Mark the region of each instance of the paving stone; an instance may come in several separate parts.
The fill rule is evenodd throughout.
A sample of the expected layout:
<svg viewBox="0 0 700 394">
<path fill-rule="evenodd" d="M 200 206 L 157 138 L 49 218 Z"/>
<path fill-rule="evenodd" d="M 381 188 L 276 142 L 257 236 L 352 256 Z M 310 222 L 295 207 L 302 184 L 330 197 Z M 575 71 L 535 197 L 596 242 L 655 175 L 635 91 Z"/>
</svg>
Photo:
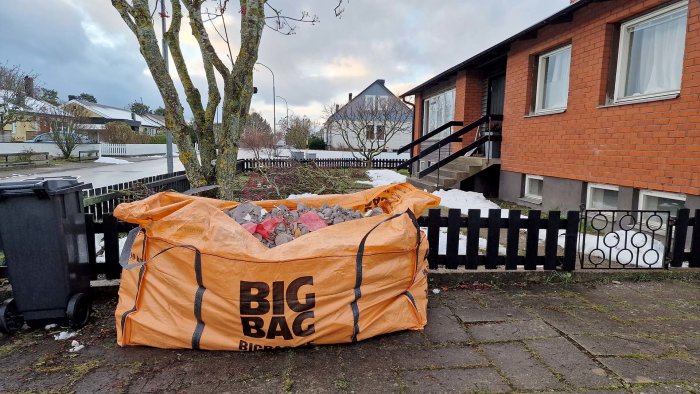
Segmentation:
<svg viewBox="0 0 700 394">
<path fill-rule="evenodd" d="M 565 338 L 559 338 L 526 341 L 527 346 L 534 350 L 545 363 L 556 372 L 562 376 L 566 382 L 577 388 L 588 388 L 592 389 L 619 385 L 621 382 L 613 377 L 608 375 L 604 369 L 587 355 L 571 343 Z"/>
<path fill-rule="evenodd" d="M 368 346 L 363 346 L 351 345 L 340 346 L 340 356 L 344 365 L 344 378 L 348 381 L 349 389 L 357 392 L 398 392 L 400 388 L 397 378 L 394 355 L 395 350 L 384 348 L 379 348 Z"/>
<path fill-rule="evenodd" d="M 629 323 L 625 325 L 624 333 L 629 335 L 650 336 L 658 336 L 662 338 L 671 337 L 675 336 L 681 338 L 693 337 L 700 338 L 700 320 L 664 320 L 637 322 Z"/>
<path fill-rule="evenodd" d="M 426 336 L 431 342 L 436 343 L 461 342 L 466 342 L 470 340 L 463 326 L 447 307 L 442 306 L 428 309 L 428 323 L 424 331 Z"/>
<path fill-rule="evenodd" d="M 479 392 L 500 393 L 509 392 L 512 390 L 494 368 L 475 368 L 473 369 L 452 369 L 411 371 L 403 372 L 400 375 L 407 392 L 414 393 L 436 393 L 455 392 L 466 393 Z"/>
<path fill-rule="evenodd" d="M 642 387 L 632 388 L 632 392 L 635 394 L 695 394 L 700 392 L 700 384 L 671 384 L 667 385 L 651 386 L 646 386 Z"/>
<path fill-rule="evenodd" d="M 395 364 L 402 369 L 444 368 L 445 367 L 462 367 L 485 366 L 489 364 L 488 360 L 473 347 L 447 347 L 443 348 L 412 350 L 396 351 L 391 354 Z"/>
<path fill-rule="evenodd" d="M 534 317 L 525 310 L 520 308 L 500 308 L 482 309 L 484 308 L 472 309 L 456 308 L 453 309 L 456 316 L 464 323 L 498 322 L 506 321 L 531 319 Z"/>
<path fill-rule="evenodd" d="M 614 390 L 578 390 L 574 392 L 577 394 L 626 394 L 629 392 L 624 389 L 616 389 Z M 547 391 L 547 394 L 572 394 L 572 391 Z"/>
<path fill-rule="evenodd" d="M 626 332 L 629 330 L 627 326 L 619 322 L 610 319 L 608 315 L 594 310 L 581 308 L 575 309 L 561 310 L 544 308 L 537 310 L 531 312 L 568 335 L 599 335 L 611 332 Z"/>
<path fill-rule="evenodd" d="M 663 319 L 686 319 L 688 314 L 684 312 L 658 304 L 653 304 L 648 301 L 637 300 L 633 301 L 625 300 L 623 302 L 610 306 L 609 311 L 610 315 L 623 320 L 630 321 L 643 321 Z"/>
<path fill-rule="evenodd" d="M 672 347 L 653 339 L 633 337 L 624 337 L 612 334 L 605 336 L 571 336 L 575 341 L 582 346 L 589 352 L 597 356 L 619 356 L 635 354 L 646 355 L 658 355 L 666 353 L 672 350 Z"/>
<path fill-rule="evenodd" d="M 557 337 L 558 333 L 541 320 L 532 320 L 476 325 L 470 325 L 468 329 L 471 335 L 479 342 L 491 342 L 521 340 L 531 338 Z"/>
<path fill-rule="evenodd" d="M 265 393 L 284 392 L 284 380 L 280 377 L 262 377 L 241 381 L 222 381 L 208 388 L 198 387 L 189 387 L 181 392 L 188 393 L 198 394 L 206 392 L 214 392 L 223 394 L 232 393 Z M 294 384 L 291 389 L 295 389 Z"/>
<path fill-rule="evenodd" d="M 647 383 L 677 381 L 685 381 L 696 382 L 700 380 L 698 373 L 700 366 L 687 360 L 669 359 L 643 359 L 621 358 L 601 358 L 600 361 L 618 375 L 622 376 L 625 381 L 629 383 Z"/>
<path fill-rule="evenodd" d="M 535 359 L 520 342 L 510 342 L 512 343 L 488 344 L 481 346 L 488 357 L 510 381 L 513 386 L 517 389 L 526 390 L 560 389 L 565 387 L 545 366 Z"/>
<path fill-rule="evenodd" d="M 387 347 L 420 347 L 429 345 L 430 343 L 424 332 L 419 330 L 413 331 L 409 330 L 400 332 L 383 335 L 378 337 L 370 338 L 361 342 L 364 344 L 371 344 L 372 346 Z"/>
</svg>

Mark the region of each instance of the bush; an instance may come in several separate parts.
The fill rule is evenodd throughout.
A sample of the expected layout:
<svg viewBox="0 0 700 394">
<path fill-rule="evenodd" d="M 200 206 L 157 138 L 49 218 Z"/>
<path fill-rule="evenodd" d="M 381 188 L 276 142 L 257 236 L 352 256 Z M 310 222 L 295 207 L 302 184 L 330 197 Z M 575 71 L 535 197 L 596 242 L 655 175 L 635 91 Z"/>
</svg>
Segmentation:
<svg viewBox="0 0 700 394">
<path fill-rule="evenodd" d="M 150 138 L 150 143 L 153 144 L 166 144 L 166 136 L 164 135 L 155 135 Z"/>
<path fill-rule="evenodd" d="M 144 134 L 138 134 L 132 130 L 128 124 L 124 122 L 110 122 L 105 125 L 105 129 L 101 134 L 101 139 L 106 142 L 116 144 L 147 144 L 152 143 L 152 136 Z"/>
<path fill-rule="evenodd" d="M 308 141 L 308 148 L 312 150 L 325 150 L 327 146 L 324 140 L 316 136 L 311 136 Z"/>
</svg>

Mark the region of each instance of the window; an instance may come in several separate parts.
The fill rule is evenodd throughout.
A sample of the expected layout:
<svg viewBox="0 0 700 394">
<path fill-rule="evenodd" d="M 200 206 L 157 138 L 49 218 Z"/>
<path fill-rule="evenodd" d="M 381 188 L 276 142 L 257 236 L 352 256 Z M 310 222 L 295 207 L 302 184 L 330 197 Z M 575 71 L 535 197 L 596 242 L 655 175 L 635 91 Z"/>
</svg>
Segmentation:
<svg viewBox="0 0 700 394">
<path fill-rule="evenodd" d="M 535 175 L 526 175 L 524 197 L 537 200 L 542 200 L 543 182 L 543 177 Z"/>
<path fill-rule="evenodd" d="M 375 109 L 376 101 L 377 97 L 373 95 L 368 95 L 366 96 L 365 97 L 365 109 L 368 110 L 373 110 Z"/>
<path fill-rule="evenodd" d="M 541 113 L 563 110 L 567 108 L 569 85 L 571 57 L 571 46 L 569 45 L 540 56 L 538 64 L 538 72 L 535 105 L 535 113 Z"/>
<path fill-rule="evenodd" d="M 379 110 L 383 110 L 384 111 L 387 109 L 388 105 L 388 97 L 386 96 L 378 96 L 377 99 L 377 106 Z"/>
<path fill-rule="evenodd" d="M 615 91 L 615 102 L 636 100 L 679 93 L 681 84 L 688 10 L 688 1 L 682 1 L 623 24 L 621 28 L 620 46 L 616 76 Z"/>
<path fill-rule="evenodd" d="M 619 188 L 615 186 L 600 184 L 589 184 L 587 192 L 587 209 L 596 210 L 616 210 L 618 206 L 618 200 Z"/>
<path fill-rule="evenodd" d="M 427 134 L 438 128 L 448 122 L 454 120 L 455 93 L 455 89 L 451 89 L 449 90 L 424 100 L 423 129 L 423 135 Z M 452 132 L 449 128 L 435 137 L 441 139 L 447 137 Z"/>
<path fill-rule="evenodd" d="M 377 125 L 375 129 L 375 135 L 377 140 L 385 140 L 385 126 L 381 125 Z"/>
<path fill-rule="evenodd" d="M 367 126 L 366 127 L 366 139 L 369 140 L 374 140 L 375 138 L 375 132 L 374 127 L 373 125 L 369 125 Z"/>
<path fill-rule="evenodd" d="M 684 208 L 686 199 L 685 195 L 679 194 L 645 190 L 640 192 L 639 206 L 640 210 L 663 211 L 670 211 L 672 217 L 676 216 L 679 209 Z"/>
</svg>

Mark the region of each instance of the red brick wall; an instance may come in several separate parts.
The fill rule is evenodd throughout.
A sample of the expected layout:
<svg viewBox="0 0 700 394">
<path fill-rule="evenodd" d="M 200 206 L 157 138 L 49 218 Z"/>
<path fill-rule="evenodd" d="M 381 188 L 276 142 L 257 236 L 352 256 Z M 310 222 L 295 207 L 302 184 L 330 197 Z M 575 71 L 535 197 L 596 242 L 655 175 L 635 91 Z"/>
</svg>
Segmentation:
<svg viewBox="0 0 700 394">
<path fill-rule="evenodd" d="M 696 195 L 700 193 L 700 0 L 691 0 L 689 4 L 689 20 L 681 95 L 676 99 L 614 107 L 598 108 L 604 101 L 608 85 L 610 56 L 614 56 L 612 25 L 639 15 L 668 1 L 653 0 L 637 1 L 616 0 L 592 4 L 576 12 L 572 22 L 548 26 L 540 30 L 536 39 L 520 41 L 513 44 L 508 59 L 502 153 L 502 170 Z M 572 60 L 568 107 L 566 113 L 526 118 L 531 105 L 534 77 L 534 56 L 568 43 L 572 43 Z"/>
<path fill-rule="evenodd" d="M 423 109 L 423 98 L 422 93 L 417 93 L 414 97 L 414 112 L 413 135 L 413 139 L 414 141 L 422 136 Z M 415 146 L 412 149 L 414 157 L 420 153 L 420 146 Z"/>
<path fill-rule="evenodd" d="M 468 70 L 470 71 L 462 71 L 458 73 L 455 92 L 455 113 L 454 120 L 461 121 L 466 125 L 476 120 L 482 116 L 483 75 L 479 72 Z M 451 147 L 454 152 L 474 141 L 476 129 L 462 136 L 462 144 L 454 143 Z M 453 130 L 455 131 L 459 130 L 459 126 Z"/>
</svg>

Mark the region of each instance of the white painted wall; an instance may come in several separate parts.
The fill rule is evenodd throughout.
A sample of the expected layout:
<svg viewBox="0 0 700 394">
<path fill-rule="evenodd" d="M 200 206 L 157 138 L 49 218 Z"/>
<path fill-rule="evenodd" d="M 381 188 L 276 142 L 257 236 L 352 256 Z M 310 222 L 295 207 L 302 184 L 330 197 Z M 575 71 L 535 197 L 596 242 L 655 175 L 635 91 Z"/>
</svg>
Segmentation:
<svg viewBox="0 0 700 394">
<path fill-rule="evenodd" d="M 392 136 L 386 146 L 387 151 L 394 151 L 412 142 L 411 127 L 410 123 L 407 123 L 405 127 L 406 131 L 402 132 L 398 132 Z M 329 135 L 329 141 L 327 141 L 330 149 L 334 148 L 345 149 L 349 148 L 338 131 L 332 129 Z M 351 140 L 352 145 L 357 146 L 356 140 L 358 139 L 352 134 L 348 136 Z"/>
<path fill-rule="evenodd" d="M 48 152 L 50 156 L 57 157 L 61 157 L 62 154 L 59 148 L 53 143 L 28 143 L 0 143 L 0 154 L 21 153 L 25 151 L 31 150 L 38 153 L 43 152 Z M 100 144 L 79 144 L 72 153 L 71 157 L 79 157 L 79 152 L 83 151 L 100 150 Z"/>
</svg>

